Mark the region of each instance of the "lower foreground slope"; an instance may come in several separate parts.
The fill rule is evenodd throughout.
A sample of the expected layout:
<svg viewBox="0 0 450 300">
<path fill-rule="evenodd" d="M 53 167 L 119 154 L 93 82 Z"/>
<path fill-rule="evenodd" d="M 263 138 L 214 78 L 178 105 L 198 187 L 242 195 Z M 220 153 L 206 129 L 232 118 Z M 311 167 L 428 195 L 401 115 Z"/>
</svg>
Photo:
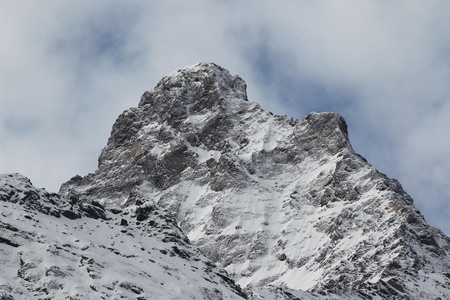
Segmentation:
<svg viewBox="0 0 450 300">
<path fill-rule="evenodd" d="M 0 300 L 45 299 L 219 299 L 239 299 L 246 298 L 245 294 L 236 286 L 223 269 L 217 267 L 198 250 L 178 228 L 172 216 L 143 198 L 139 195 L 135 195 L 137 201 L 147 204 L 108 211 L 96 202 L 90 204 L 80 203 L 75 197 L 68 200 L 32 186 L 28 179 L 18 174 L 0 175 L 0 203 L 1 207 L 0 230 Z"/>
</svg>

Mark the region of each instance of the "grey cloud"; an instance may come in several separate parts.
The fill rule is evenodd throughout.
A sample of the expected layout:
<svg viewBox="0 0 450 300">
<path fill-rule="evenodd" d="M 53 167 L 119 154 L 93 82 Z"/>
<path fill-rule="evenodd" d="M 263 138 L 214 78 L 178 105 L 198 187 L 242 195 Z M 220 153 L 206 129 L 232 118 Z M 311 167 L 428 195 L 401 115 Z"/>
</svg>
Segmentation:
<svg viewBox="0 0 450 300">
<path fill-rule="evenodd" d="M 183 1 L 131 1 L 124 4 L 119 1 L 98 1 L 83 5 L 52 1 L 43 10 L 38 4 L 9 2 L 0 13 L 2 24 L 0 32 L 4 40 L 0 62 L 0 96 L 0 172 L 21 171 L 37 184 L 56 191 L 61 182 L 78 173 L 82 175 L 95 169 L 97 156 L 105 144 L 115 118 L 127 107 L 136 106 L 142 93 L 152 88 L 162 76 L 180 67 L 203 61 L 213 61 L 242 76 L 248 83 L 250 99 L 277 113 L 300 118 L 311 111 L 337 111 L 347 119 L 354 148 L 380 170 L 398 178 L 428 216 L 439 216 L 430 221 L 450 232 L 450 225 L 441 212 L 447 210 L 450 193 L 446 180 L 450 175 L 447 156 L 450 146 L 444 139 L 450 127 L 449 111 L 450 47 L 449 4 L 445 1 L 396 1 L 331 1 L 317 2 L 205 1 L 190 3 Z"/>
</svg>

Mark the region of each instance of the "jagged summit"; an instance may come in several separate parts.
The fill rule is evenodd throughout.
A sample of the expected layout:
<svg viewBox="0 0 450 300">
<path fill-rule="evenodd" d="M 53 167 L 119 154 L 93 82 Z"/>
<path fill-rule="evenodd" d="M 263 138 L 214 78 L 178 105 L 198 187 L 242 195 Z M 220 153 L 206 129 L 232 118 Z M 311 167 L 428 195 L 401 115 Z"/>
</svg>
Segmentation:
<svg viewBox="0 0 450 300">
<path fill-rule="evenodd" d="M 314 156 L 315 148 L 322 148 L 329 152 L 335 153 L 342 148 L 351 149 L 345 120 L 336 113 L 311 113 L 300 122 L 283 116 L 274 116 L 269 112 L 265 111 L 256 103 L 248 102 L 245 81 L 238 76 L 232 76 L 227 70 L 212 63 L 201 63 L 190 67 L 183 68 L 166 76 L 150 91 L 144 93 L 137 108 L 131 108 L 120 115 L 113 127 L 107 146 L 102 151 L 96 176 L 89 175 L 80 182 L 81 178 L 77 177 L 73 178 L 68 185 L 62 184 L 61 192 L 65 194 L 79 184 L 84 185 L 89 180 L 105 176 L 110 177 L 113 173 L 105 171 L 120 168 L 110 179 L 118 184 L 103 186 L 105 179 L 89 188 L 88 193 L 93 193 L 106 204 L 121 205 L 136 186 L 148 181 L 155 187 L 164 189 L 180 180 L 180 175 L 185 169 L 192 168 L 207 161 L 209 165 L 238 149 L 241 157 L 248 161 L 254 151 L 270 151 L 274 149 L 286 151 L 283 146 L 295 141 L 296 145 L 289 155 L 296 156 L 309 152 Z M 286 127 L 288 130 L 271 130 L 275 127 Z M 115 190 L 119 191 L 115 197 L 109 197 Z M 158 168 L 162 163 L 166 168 Z M 79 197 L 84 197 L 85 191 Z"/>
<path fill-rule="evenodd" d="M 379 172 L 352 149 L 345 120 L 336 113 L 311 113 L 300 121 L 272 114 L 247 99 L 245 82 L 217 65 L 203 63 L 178 70 L 165 77 L 151 91 L 145 92 L 138 106 L 122 113 L 114 124 L 106 147 L 100 152 L 98 170 L 85 176 L 76 176 L 61 186 L 60 195 L 37 194 L 44 198 L 43 207 L 61 205 L 56 211 L 72 211 L 75 222 L 91 218 L 88 208 L 96 208 L 107 220 L 100 225 L 112 240 L 123 240 L 128 233 L 141 236 L 147 242 L 146 234 L 156 239 L 153 249 L 145 251 L 153 258 L 159 252 L 179 256 L 180 250 L 207 256 L 200 265 L 207 274 L 195 277 L 206 289 L 209 298 L 246 297 L 233 281 L 240 285 L 251 300 L 274 299 L 447 299 L 450 294 L 450 239 L 440 231 L 428 225 L 398 181 Z M 186 264 L 176 282 L 189 282 L 189 272 L 199 267 L 191 259 L 185 262 L 177 260 L 174 264 L 161 264 L 169 274 L 176 262 Z M 122 290 L 137 290 L 128 280 L 123 284 L 116 280 L 114 284 L 104 283 L 104 294 L 121 295 Z M 121 260 L 125 265 L 130 258 L 133 266 L 146 269 L 144 264 L 133 265 L 148 257 L 133 251 Z M 116 227 L 134 223 L 133 231 L 120 231 Z M 178 236 L 169 247 L 162 247 L 174 235 Z M 193 290 L 184 286 L 192 294 L 198 295 L 202 288 Z M 105 248 L 116 250 L 122 253 L 119 246 L 112 245 Z M 4 194 L 7 200 L 11 197 L 10 187 Z M 7 241 L 19 245 L 9 234 Z M 208 260 L 218 264 L 214 270 Z M 95 253 L 106 254 L 94 247 Z M 112 285 L 115 293 L 107 292 Z M 19 200 L 13 204 L 24 205 Z"/>
<path fill-rule="evenodd" d="M 217 105 L 227 97 L 232 97 L 247 100 L 246 87 L 246 83 L 237 75 L 233 76 L 225 69 L 213 63 L 201 63 L 180 69 L 162 78 L 153 90 L 145 93 L 142 98 L 139 106 L 157 103 L 163 96 L 176 96 L 180 102 L 189 101 L 184 103 L 194 105 L 193 110 L 194 112 Z M 205 98 L 205 93 L 211 93 L 209 98 L 210 102 L 206 103 L 199 101 Z M 181 96 L 189 94 L 190 98 Z M 158 97 L 153 99 L 153 94 Z"/>
</svg>

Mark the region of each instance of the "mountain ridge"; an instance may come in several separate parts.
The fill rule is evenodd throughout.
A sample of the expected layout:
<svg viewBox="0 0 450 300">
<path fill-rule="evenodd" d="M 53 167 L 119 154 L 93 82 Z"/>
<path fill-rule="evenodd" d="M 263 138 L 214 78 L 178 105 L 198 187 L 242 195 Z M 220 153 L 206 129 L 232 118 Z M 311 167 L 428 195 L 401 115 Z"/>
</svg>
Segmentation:
<svg viewBox="0 0 450 300">
<path fill-rule="evenodd" d="M 0 275 L 0 300 L 23 299 L 152 299 L 179 299 L 185 297 L 191 299 L 242 299 L 247 297 L 241 290 L 228 276 L 224 270 L 216 266 L 199 251 L 180 230 L 172 216 L 153 203 L 143 195 L 134 195 L 142 202 L 146 201 L 146 205 L 107 210 L 97 202 L 89 204 L 79 202 L 77 198 L 65 199 L 54 193 L 33 187 L 29 179 L 19 174 L 0 174 L 0 199 L 2 206 L 0 225 L 0 260 L 2 264 Z"/>
<path fill-rule="evenodd" d="M 336 113 L 311 113 L 300 121 L 271 114 L 247 99 L 245 80 L 212 63 L 200 63 L 174 72 L 162 78 L 153 90 L 144 93 L 137 107 L 126 110 L 116 120 L 105 148 L 100 152 L 98 170 L 85 176 L 76 176 L 62 185 L 59 193 L 63 199 L 72 199 L 83 207 L 102 207 L 105 211 L 134 209 L 151 204 L 170 214 L 183 233 L 213 262 L 226 271 L 251 299 L 361 299 L 384 298 L 403 299 L 444 298 L 449 295 L 450 239 L 439 230 L 428 225 L 398 181 L 379 172 L 351 148 L 346 121 Z M 82 210 L 76 214 L 87 217 Z"/>
</svg>

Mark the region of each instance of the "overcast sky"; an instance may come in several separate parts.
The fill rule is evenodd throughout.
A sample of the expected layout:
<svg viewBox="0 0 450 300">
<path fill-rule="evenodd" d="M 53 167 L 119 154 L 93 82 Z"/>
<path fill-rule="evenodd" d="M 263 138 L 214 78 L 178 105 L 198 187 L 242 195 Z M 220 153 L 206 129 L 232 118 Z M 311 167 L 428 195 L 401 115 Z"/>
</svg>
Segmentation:
<svg viewBox="0 0 450 300">
<path fill-rule="evenodd" d="M 206 1 L 46 1 L 45 6 L 35 1 L 5 0 L 0 5 L 0 173 L 19 172 L 29 177 L 36 186 L 57 192 L 60 184 L 77 174 L 84 175 L 97 169 L 97 156 L 105 145 L 114 121 L 123 110 L 137 105 L 143 92 L 152 89 L 161 77 L 179 68 L 199 62 L 214 62 L 239 75 L 247 82 L 249 100 L 259 102 L 266 110 L 300 119 L 310 112 L 336 111 L 347 119 L 352 147 L 380 171 L 398 179 L 430 223 L 450 233 L 450 1 Z"/>
</svg>

